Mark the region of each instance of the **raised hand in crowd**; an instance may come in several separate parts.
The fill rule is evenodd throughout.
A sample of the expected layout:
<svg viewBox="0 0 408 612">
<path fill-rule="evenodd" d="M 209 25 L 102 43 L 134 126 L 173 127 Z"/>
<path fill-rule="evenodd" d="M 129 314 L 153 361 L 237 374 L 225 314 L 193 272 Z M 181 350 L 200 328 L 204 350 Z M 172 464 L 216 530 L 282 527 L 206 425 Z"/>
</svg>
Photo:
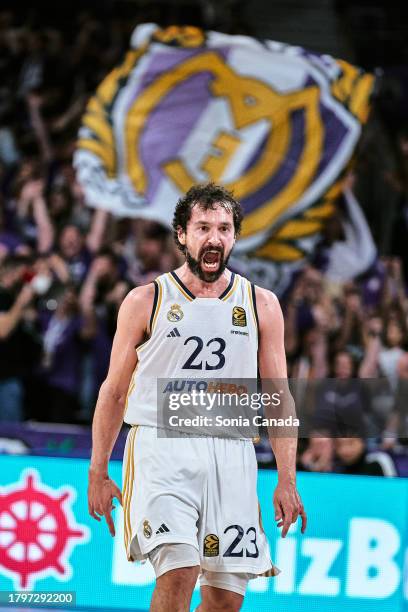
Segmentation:
<svg viewBox="0 0 408 612">
<path fill-rule="evenodd" d="M 110 268 L 108 259 L 102 255 L 103 256 L 97 256 L 93 261 L 81 289 L 80 298 L 81 307 L 85 310 L 88 311 L 93 309 L 97 291 L 97 287 L 99 280 L 109 273 Z"/>
<path fill-rule="evenodd" d="M 35 294 L 33 287 L 29 284 L 24 284 L 12 306 L 6 312 L 0 312 L 0 340 L 8 337 L 19 323 L 23 316 L 25 308 L 30 304 Z"/>
<path fill-rule="evenodd" d="M 359 378 L 372 378 L 378 376 L 379 370 L 379 365 L 378 361 L 381 348 L 382 347 L 381 336 L 383 332 L 383 321 L 377 314 L 368 318 L 363 328 L 364 348 L 364 356 L 359 367 Z"/>
<path fill-rule="evenodd" d="M 363 341 L 363 336 L 362 329 L 364 318 L 364 313 L 360 291 L 354 284 L 350 283 L 345 289 L 343 303 L 344 314 L 342 323 L 340 327 L 338 337 L 335 344 L 336 350 L 341 350 L 348 346 L 353 346 L 362 353 Z"/>
<path fill-rule="evenodd" d="M 41 107 L 43 103 L 43 99 L 42 96 L 35 92 L 31 92 L 26 95 L 26 102 L 31 124 L 39 146 L 43 160 L 48 163 L 52 161 L 54 154 L 53 148 L 45 122 L 41 112 Z"/>
<path fill-rule="evenodd" d="M 382 301 L 382 307 L 385 312 L 391 305 L 397 305 L 407 316 L 408 312 L 408 302 L 404 283 L 404 279 L 402 271 L 402 263 L 399 257 L 383 258 L 383 262 L 386 273 Z"/>
<path fill-rule="evenodd" d="M 41 178 L 31 178 L 23 185 L 17 205 L 17 212 L 20 218 L 23 222 L 31 215 L 35 225 L 36 241 L 36 250 L 40 253 L 45 253 L 49 251 L 53 245 L 55 233 L 50 219 L 44 194 L 44 180 Z"/>
<path fill-rule="evenodd" d="M 51 253 L 47 258 L 50 268 L 55 275 L 58 280 L 63 284 L 67 284 L 70 279 L 70 273 L 69 268 L 67 264 L 63 258 L 57 253 Z"/>
</svg>

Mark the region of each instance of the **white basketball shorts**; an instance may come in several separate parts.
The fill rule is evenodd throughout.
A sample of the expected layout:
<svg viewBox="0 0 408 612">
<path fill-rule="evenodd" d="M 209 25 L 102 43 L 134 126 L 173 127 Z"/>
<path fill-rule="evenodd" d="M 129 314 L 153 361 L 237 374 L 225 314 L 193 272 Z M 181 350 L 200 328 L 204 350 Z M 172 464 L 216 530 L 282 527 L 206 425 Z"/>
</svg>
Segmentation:
<svg viewBox="0 0 408 612">
<path fill-rule="evenodd" d="M 249 440 L 240 440 L 206 437 L 197 438 L 187 434 L 171 432 L 172 437 L 159 437 L 157 428 L 140 425 L 130 429 L 125 446 L 123 468 L 123 487 L 124 527 L 126 554 L 129 561 L 146 559 L 151 551 L 162 544 L 175 543 L 191 544 L 199 551 L 201 569 L 213 572 L 247 573 L 256 575 L 273 576 L 280 572 L 271 561 L 269 546 L 262 527 L 257 492 L 257 465 L 253 443 Z"/>
</svg>

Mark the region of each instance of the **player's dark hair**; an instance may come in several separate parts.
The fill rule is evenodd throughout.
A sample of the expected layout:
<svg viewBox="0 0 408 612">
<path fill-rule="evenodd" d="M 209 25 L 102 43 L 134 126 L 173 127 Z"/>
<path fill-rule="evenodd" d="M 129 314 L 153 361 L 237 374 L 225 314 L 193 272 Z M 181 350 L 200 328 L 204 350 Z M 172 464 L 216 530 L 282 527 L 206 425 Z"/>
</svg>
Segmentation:
<svg viewBox="0 0 408 612">
<path fill-rule="evenodd" d="M 193 186 L 177 203 L 173 219 L 173 235 L 177 246 L 184 254 L 185 250 L 185 246 L 180 243 L 178 239 L 177 231 L 180 226 L 186 232 L 187 224 L 191 217 L 193 207 L 197 204 L 204 210 L 213 209 L 219 205 L 232 212 L 235 234 L 236 238 L 240 233 L 243 214 L 241 204 L 234 198 L 232 193 L 222 186 L 210 182 L 206 184 L 201 184 Z"/>
</svg>

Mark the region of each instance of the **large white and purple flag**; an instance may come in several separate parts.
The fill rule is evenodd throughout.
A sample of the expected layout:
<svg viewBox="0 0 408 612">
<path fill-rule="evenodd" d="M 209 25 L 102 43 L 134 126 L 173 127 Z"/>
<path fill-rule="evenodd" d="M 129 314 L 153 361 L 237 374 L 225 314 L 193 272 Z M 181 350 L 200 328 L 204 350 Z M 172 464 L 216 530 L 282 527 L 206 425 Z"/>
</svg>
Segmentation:
<svg viewBox="0 0 408 612">
<path fill-rule="evenodd" d="M 137 27 L 132 37 L 130 50 L 122 63 L 107 76 L 90 100 L 82 123 L 74 162 L 89 205 L 106 209 L 119 216 L 152 218 L 170 225 L 176 201 L 192 184 L 212 180 L 226 185 L 242 203 L 245 215 L 241 236 L 235 251 L 238 256 L 250 255 L 252 268 L 274 261 L 282 266 L 281 271 L 300 264 L 313 252 L 323 223 L 334 211 L 334 203 L 341 190 L 341 180 L 348 167 L 368 114 L 370 97 L 374 84 L 373 76 L 346 62 L 277 42 L 203 31 L 190 27 L 173 27 L 162 30 L 156 24 L 145 24 Z"/>
</svg>

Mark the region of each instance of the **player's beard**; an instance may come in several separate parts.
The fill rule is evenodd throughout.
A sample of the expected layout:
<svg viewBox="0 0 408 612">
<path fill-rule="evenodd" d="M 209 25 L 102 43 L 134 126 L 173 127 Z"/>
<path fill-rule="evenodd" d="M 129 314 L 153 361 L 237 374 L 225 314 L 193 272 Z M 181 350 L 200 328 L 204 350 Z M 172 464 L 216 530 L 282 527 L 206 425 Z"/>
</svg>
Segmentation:
<svg viewBox="0 0 408 612">
<path fill-rule="evenodd" d="M 202 281 L 212 283 L 219 279 L 227 266 L 231 251 L 230 251 L 224 260 L 224 250 L 220 248 L 208 247 L 202 250 L 199 254 L 199 258 L 195 260 L 186 246 L 186 262 L 192 273 Z M 220 261 L 218 269 L 213 272 L 204 272 L 201 266 L 201 262 L 206 252 L 211 250 L 212 251 L 218 251 L 220 254 Z"/>
</svg>

